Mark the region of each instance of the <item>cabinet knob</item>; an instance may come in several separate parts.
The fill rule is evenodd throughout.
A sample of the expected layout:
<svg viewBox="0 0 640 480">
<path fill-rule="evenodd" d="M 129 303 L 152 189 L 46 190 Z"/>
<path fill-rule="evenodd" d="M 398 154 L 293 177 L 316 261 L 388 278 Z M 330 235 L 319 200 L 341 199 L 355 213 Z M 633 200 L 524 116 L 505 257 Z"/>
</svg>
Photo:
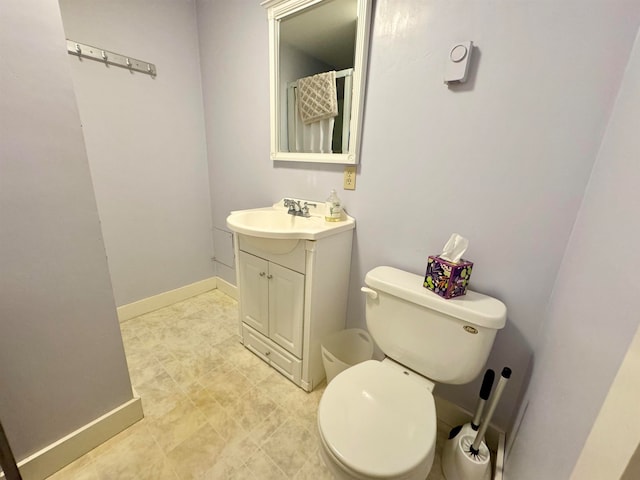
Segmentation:
<svg viewBox="0 0 640 480">
<path fill-rule="evenodd" d="M 267 356 L 271 355 L 270 354 L 270 351 L 268 351 L 264 354 Z"/>
<path fill-rule="evenodd" d="M 259 276 L 264 277 L 266 273 L 265 272 L 261 272 L 260 271 Z"/>
<path fill-rule="evenodd" d="M 267 279 L 272 279 L 273 277 L 273 275 L 269 274 L 268 276 L 267 274 Z"/>
</svg>

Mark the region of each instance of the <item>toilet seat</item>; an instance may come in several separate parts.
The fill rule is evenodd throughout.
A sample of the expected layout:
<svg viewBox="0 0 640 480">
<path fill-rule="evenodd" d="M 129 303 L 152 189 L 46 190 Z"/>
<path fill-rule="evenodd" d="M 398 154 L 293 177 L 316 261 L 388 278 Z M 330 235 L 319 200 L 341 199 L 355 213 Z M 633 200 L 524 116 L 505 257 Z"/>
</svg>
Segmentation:
<svg viewBox="0 0 640 480">
<path fill-rule="evenodd" d="M 402 370 L 378 361 L 370 360 L 350 368 L 338 375 L 327 387 L 321 399 L 318 412 L 318 426 L 324 448 L 328 449 L 328 456 L 339 462 L 341 468 L 352 473 L 354 478 L 365 477 L 402 479 L 414 477 L 414 473 L 426 476 L 431 467 L 434 454 L 436 434 L 436 416 L 434 400 L 426 380 L 413 373 L 407 374 Z"/>
</svg>

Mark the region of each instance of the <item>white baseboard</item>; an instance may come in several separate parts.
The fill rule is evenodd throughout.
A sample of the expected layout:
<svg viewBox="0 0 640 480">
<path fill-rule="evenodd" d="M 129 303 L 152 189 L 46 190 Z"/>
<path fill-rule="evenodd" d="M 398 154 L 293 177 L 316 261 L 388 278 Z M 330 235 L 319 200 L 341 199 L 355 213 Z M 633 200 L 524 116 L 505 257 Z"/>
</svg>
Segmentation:
<svg viewBox="0 0 640 480">
<path fill-rule="evenodd" d="M 82 427 L 23 460 L 17 463 L 23 480 L 42 480 L 54 473 L 143 418 L 141 399 L 136 397 Z M 0 474 L 0 478 L 4 478 L 4 474 Z"/>
<path fill-rule="evenodd" d="M 238 300 L 239 294 L 238 296 L 238 291 L 237 286 L 234 285 L 219 277 L 217 277 L 217 288 L 222 292 L 236 300 Z"/>
<path fill-rule="evenodd" d="M 223 281 L 217 277 L 212 277 L 172 290 L 155 295 L 117 308 L 118 321 L 122 322 L 130 319 L 168 306 L 214 289 L 218 288 L 218 283 Z"/>
</svg>

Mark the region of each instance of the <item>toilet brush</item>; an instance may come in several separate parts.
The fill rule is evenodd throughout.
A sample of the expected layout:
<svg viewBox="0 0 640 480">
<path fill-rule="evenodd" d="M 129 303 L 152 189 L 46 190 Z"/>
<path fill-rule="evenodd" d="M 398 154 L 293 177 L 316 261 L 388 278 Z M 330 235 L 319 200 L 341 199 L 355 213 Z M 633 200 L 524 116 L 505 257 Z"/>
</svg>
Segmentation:
<svg viewBox="0 0 640 480">
<path fill-rule="evenodd" d="M 488 369 L 485 373 L 479 394 L 479 398 L 474 416 L 471 422 L 468 422 L 463 425 L 458 425 L 451 430 L 447 441 L 447 445 L 454 445 L 454 440 L 457 435 L 472 434 L 478 430 L 485 404 L 490 395 L 495 376 L 494 370 Z"/>
<path fill-rule="evenodd" d="M 469 454 L 477 456 L 480 444 L 483 440 L 490 421 L 494 413 L 503 391 L 512 373 L 510 367 L 506 367 L 502 369 L 501 377 L 495 391 L 491 399 L 486 416 L 483 421 L 469 450 Z"/>
<path fill-rule="evenodd" d="M 459 434 L 454 438 L 453 448 L 443 450 L 442 467 L 444 475 L 447 480 L 489 480 L 491 476 L 490 452 L 483 439 L 506 384 L 512 373 L 510 368 L 504 367 L 500 379 L 490 400 L 486 415 L 482 420 L 477 433 Z"/>
<path fill-rule="evenodd" d="M 443 447 L 442 456 L 443 462 L 450 462 L 458 446 L 459 439 L 465 435 L 475 435 L 479 428 L 485 404 L 489 398 L 495 377 L 495 372 L 491 369 L 487 369 L 483 378 L 476 410 L 472 420 L 463 425 L 459 425 L 451 429 L 449 436 Z"/>
</svg>

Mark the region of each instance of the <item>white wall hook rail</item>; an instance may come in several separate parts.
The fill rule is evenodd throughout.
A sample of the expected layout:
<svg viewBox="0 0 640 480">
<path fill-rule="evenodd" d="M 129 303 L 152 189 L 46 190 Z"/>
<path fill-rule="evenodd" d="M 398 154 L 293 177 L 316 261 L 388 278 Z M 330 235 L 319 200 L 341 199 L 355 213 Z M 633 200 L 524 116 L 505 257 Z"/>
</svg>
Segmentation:
<svg viewBox="0 0 640 480">
<path fill-rule="evenodd" d="M 120 67 L 150 75 L 154 77 L 158 74 L 155 65 L 145 61 L 139 60 L 120 54 L 67 39 L 67 49 L 69 54 L 84 58 L 88 58 L 103 63 Z"/>
</svg>

